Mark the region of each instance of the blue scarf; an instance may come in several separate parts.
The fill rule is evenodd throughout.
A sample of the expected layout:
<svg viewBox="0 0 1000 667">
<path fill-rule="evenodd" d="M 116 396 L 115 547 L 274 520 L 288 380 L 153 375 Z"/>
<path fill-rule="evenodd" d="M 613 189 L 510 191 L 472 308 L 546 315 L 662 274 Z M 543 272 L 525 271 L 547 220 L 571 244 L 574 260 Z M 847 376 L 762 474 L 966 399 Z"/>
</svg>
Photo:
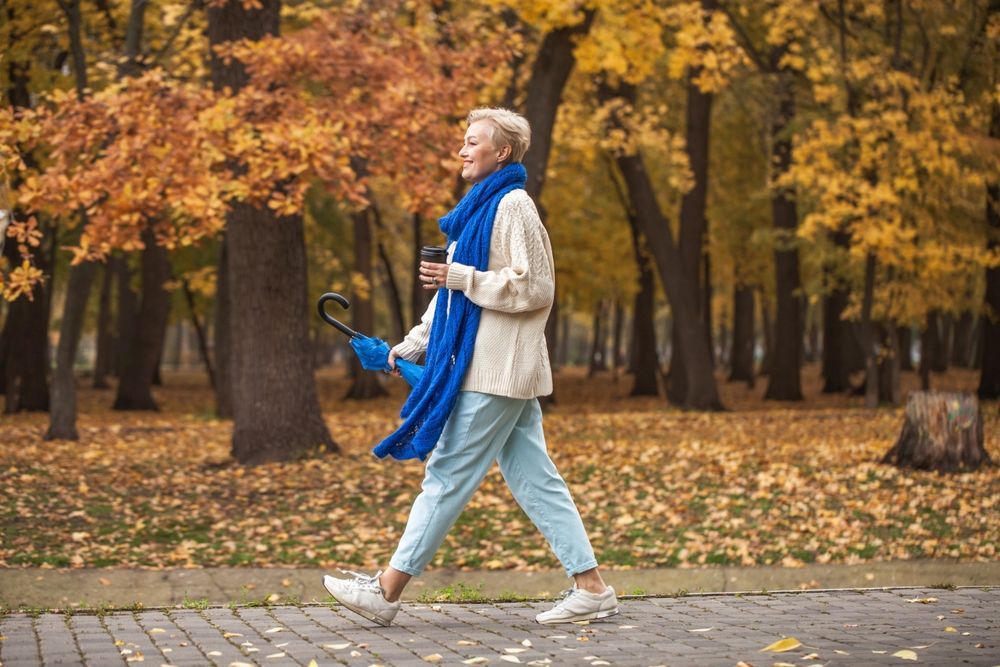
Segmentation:
<svg viewBox="0 0 1000 667">
<path fill-rule="evenodd" d="M 417 458 L 423 461 L 437 443 L 455 403 L 472 356 L 482 309 L 469 300 L 463 292 L 439 288 L 427 351 L 424 373 L 401 410 L 402 425 L 373 449 L 374 455 L 381 458 L 388 455 L 401 460 Z M 440 228 L 447 236 L 448 242 L 457 241 L 452 261 L 484 271 L 488 268 L 492 230 L 499 202 L 507 193 L 525 186 L 526 172 L 522 164 L 514 163 L 501 168 L 473 186 L 451 212 L 440 219 Z"/>
</svg>

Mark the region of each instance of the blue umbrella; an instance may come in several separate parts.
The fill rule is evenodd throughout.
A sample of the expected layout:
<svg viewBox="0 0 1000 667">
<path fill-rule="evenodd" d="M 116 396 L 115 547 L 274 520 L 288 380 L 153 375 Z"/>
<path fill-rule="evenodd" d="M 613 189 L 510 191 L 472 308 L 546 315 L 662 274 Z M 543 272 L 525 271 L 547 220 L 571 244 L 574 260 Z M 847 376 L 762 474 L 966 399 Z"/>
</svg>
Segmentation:
<svg viewBox="0 0 1000 667">
<path fill-rule="evenodd" d="M 322 319 L 339 330 L 350 338 L 350 342 L 364 369 L 376 371 L 389 371 L 388 358 L 390 349 L 387 343 L 379 338 L 366 336 L 355 331 L 332 317 L 326 312 L 325 303 L 331 300 L 335 301 L 345 308 L 349 308 L 349 303 L 346 298 L 336 293 L 329 292 L 323 295 L 318 301 L 318 312 Z M 423 374 L 424 367 L 409 361 L 396 358 L 395 363 L 397 368 L 403 377 L 411 386 L 415 386 Z"/>
</svg>

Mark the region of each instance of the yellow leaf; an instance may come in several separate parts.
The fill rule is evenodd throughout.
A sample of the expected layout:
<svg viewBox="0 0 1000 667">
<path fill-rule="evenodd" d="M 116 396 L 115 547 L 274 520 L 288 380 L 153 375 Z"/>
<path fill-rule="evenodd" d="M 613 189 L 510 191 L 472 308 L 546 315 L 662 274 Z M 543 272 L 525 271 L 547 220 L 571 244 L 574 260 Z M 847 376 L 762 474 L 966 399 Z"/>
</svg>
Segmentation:
<svg viewBox="0 0 1000 667">
<path fill-rule="evenodd" d="M 783 652 L 795 649 L 801 645 L 800 641 L 793 637 L 788 637 L 781 640 L 777 641 L 760 650 L 763 652 L 767 651 L 774 652 Z"/>
<path fill-rule="evenodd" d="M 423 656 L 423 660 L 430 663 L 437 663 L 442 661 L 443 657 L 441 654 L 436 653 Z"/>
<path fill-rule="evenodd" d="M 902 659 L 915 661 L 919 658 L 913 650 L 904 649 L 896 652 L 892 654 L 893 656 Z"/>
<path fill-rule="evenodd" d="M 947 626 L 944 630 L 945 632 L 954 633 L 958 633 L 957 629 L 951 626 Z"/>
</svg>

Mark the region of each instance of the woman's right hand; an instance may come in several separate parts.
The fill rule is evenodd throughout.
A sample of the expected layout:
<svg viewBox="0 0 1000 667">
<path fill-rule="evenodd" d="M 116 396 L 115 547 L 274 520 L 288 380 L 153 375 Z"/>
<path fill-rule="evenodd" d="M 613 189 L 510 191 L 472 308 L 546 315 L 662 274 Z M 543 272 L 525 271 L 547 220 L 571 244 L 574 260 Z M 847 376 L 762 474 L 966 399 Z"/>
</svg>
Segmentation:
<svg viewBox="0 0 1000 667">
<path fill-rule="evenodd" d="M 400 376 L 400 372 L 396 366 L 395 360 L 398 356 L 394 349 L 390 349 L 388 357 L 388 366 L 392 369 L 386 372 L 396 376 Z"/>
</svg>

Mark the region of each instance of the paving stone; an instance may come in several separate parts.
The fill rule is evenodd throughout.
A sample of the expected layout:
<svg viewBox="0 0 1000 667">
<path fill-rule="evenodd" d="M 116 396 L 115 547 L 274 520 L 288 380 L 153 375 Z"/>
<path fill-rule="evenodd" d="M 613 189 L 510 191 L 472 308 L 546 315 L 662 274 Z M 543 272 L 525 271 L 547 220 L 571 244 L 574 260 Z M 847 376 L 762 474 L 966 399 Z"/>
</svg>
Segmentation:
<svg viewBox="0 0 1000 667">
<path fill-rule="evenodd" d="M 804 665 L 803 657 L 827 665 L 902 665 L 891 653 L 904 648 L 917 652 L 921 664 L 953 665 L 997 665 L 1000 641 L 1000 588 L 947 590 L 925 589 L 775 593 L 764 596 L 713 595 L 623 600 L 621 615 L 584 625 L 540 626 L 533 617 L 551 603 L 405 604 L 392 628 L 381 628 L 337 606 L 315 605 L 248 608 L 167 609 L 109 613 L 100 617 L 88 614 L 43 614 L 37 618 L 14 612 L 0 618 L 0 662 L 5 667 L 25 665 L 121 665 L 142 653 L 144 663 L 180 666 L 240 662 L 262 665 L 306 665 L 314 659 L 318 665 L 420 665 L 428 654 L 441 654 L 443 664 L 458 664 L 478 656 L 501 665 L 501 656 L 516 657 L 521 665 L 549 659 L 551 665 L 580 665 L 601 661 L 614 665 L 702 665 L 767 664 L 780 661 Z M 762 648 L 788 635 L 803 643 L 795 650 L 779 654 L 760 653 Z M 923 597 L 938 600 L 929 604 L 908 601 Z"/>
</svg>

